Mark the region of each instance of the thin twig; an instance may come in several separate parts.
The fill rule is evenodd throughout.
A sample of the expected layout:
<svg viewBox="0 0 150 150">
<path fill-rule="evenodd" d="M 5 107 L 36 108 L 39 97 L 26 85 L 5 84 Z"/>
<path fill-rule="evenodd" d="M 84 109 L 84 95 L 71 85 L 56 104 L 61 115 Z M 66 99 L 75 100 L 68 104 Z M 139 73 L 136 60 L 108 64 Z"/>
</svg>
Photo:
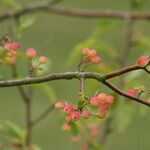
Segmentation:
<svg viewBox="0 0 150 150">
<path fill-rule="evenodd" d="M 104 129 L 104 132 L 101 138 L 100 143 L 100 144 L 104 145 L 106 142 L 109 136 L 112 132 L 111 123 L 112 125 L 113 118 L 111 115 L 106 121 Z"/>
<path fill-rule="evenodd" d="M 22 98 L 25 103 L 28 101 L 28 97 L 25 91 L 22 86 L 17 86 L 19 92 Z M 16 71 L 16 66 L 14 65 L 11 66 L 12 70 L 12 74 L 13 78 L 17 78 L 18 76 L 17 69 Z"/>
<path fill-rule="evenodd" d="M 32 121 L 31 125 L 34 126 L 36 125 L 44 119 L 45 119 L 46 116 L 53 110 L 54 110 L 54 105 L 51 106 L 47 109 L 34 120 Z"/>
<path fill-rule="evenodd" d="M 84 77 L 81 77 L 80 80 L 80 92 L 84 92 Z"/>
<path fill-rule="evenodd" d="M 31 150 L 32 149 L 31 145 L 32 147 L 32 103 L 33 93 L 33 89 L 34 88 L 30 87 L 28 89 L 28 100 L 26 104 L 26 119 L 27 133 L 26 140 L 26 144 L 28 148 L 28 150 Z M 34 69 L 32 63 L 32 62 L 30 59 L 28 63 L 29 73 L 29 77 L 34 77 Z"/>
</svg>

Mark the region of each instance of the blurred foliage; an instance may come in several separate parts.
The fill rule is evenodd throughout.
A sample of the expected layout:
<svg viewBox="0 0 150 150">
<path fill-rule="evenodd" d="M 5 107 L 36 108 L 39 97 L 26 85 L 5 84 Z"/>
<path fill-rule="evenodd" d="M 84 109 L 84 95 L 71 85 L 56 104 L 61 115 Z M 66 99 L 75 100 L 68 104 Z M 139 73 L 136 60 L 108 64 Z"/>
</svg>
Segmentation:
<svg viewBox="0 0 150 150">
<path fill-rule="evenodd" d="M 5 122 L 1 122 L 0 125 L 0 136 L 2 136 L 7 137 L 10 141 L 10 139 L 15 140 L 16 140 L 22 143 L 24 141 L 25 137 L 25 132 L 16 125 L 13 123 L 9 121 L 3 121 Z"/>
<path fill-rule="evenodd" d="M 107 73 L 116 70 L 120 67 L 120 61 L 124 45 L 122 44 L 125 43 L 121 41 L 121 48 L 117 44 L 120 38 L 120 34 L 118 35 L 119 39 L 118 40 L 117 35 L 118 31 L 122 32 L 126 32 L 127 27 L 126 21 L 121 21 L 102 19 L 97 25 L 97 26 L 89 36 L 87 36 L 80 41 L 74 42 L 74 47 L 69 54 L 67 60 L 62 63 L 62 64 L 66 63 L 65 68 L 73 68 L 73 66 L 77 66 L 77 64 L 80 60 L 82 48 L 87 47 L 92 49 L 96 49 L 103 59 L 103 63 L 100 65 L 91 66 L 87 69 L 90 71 L 94 71 L 102 73 Z M 113 116 L 114 118 L 113 127 L 117 129 L 119 133 L 125 131 L 132 122 L 133 124 L 134 116 L 136 115 L 137 111 L 143 115 L 146 115 L 148 109 L 133 104 L 129 101 L 122 101 L 123 97 L 117 97 L 117 101 L 114 107 L 116 107 L 110 111 L 110 114 L 108 118 Z M 131 58 L 126 58 L 129 62 L 133 63 L 137 56 L 144 55 L 149 55 L 150 43 L 150 37 L 139 30 L 139 26 L 134 25 L 133 48 L 132 46 Z M 15 24 L 10 27 L 15 27 L 9 30 L 14 30 L 16 34 L 14 36 L 21 39 L 29 32 L 32 37 L 28 37 L 28 42 L 33 40 L 32 34 L 30 33 L 33 28 L 36 28 L 36 24 L 35 24 L 38 19 L 30 15 L 26 15 L 19 17 L 19 20 L 14 20 Z M 4 122 L 0 123 L 0 135 L 5 135 L 11 139 L 16 140 L 23 141 L 25 137 L 25 132 L 19 127 L 13 123 L 9 121 Z M 147 80 L 143 78 L 143 81 L 141 81 L 142 72 L 132 72 L 125 77 L 125 85 L 123 89 L 125 90 L 132 87 L 137 88 L 147 82 Z M 76 124 L 74 123 L 71 124 L 72 128 L 72 135 L 78 135 L 79 132 L 77 126 L 80 124 L 82 132 L 86 133 L 86 136 L 88 136 L 88 125 L 92 122 L 97 122 L 100 126 L 104 126 L 106 120 L 98 121 L 95 116 L 92 120 L 88 120 L 86 125 L 83 121 Z M 53 86 L 46 83 L 38 85 L 33 85 L 34 88 L 39 90 L 46 94 L 52 104 L 55 102 L 57 94 Z M 88 84 L 86 86 L 86 94 L 92 96 L 99 88 L 99 92 L 106 91 L 112 92 L 102 85 L 94 81 L 88 81 Z M 18 1 L 14 0 L 2 0 L 0 3 L 0 8 L 5 9 L 11 9 L 20 10 L 22 7 Z M 146 0 L 130 0 L 130 5 L 132 10 L 137 11 L 141 11 L 145 4 Z M 42 65 L 38 67 L 37 74 L 41 76 L 49 72 L 49 65 Z M 94 139 L 91 139 L 90 148 L 94 150 L 103 150 L 102 146 Z M 60 58 L 60 50 L 55 49 L 56 56 Z M 121 78 L 113 80 L 113 84 L 118 84 Z M 4 54 L 3 50 L 0 46 L 0 56 Z M 37 64 L 39 60 L 34 59 L 33 64 Z M 41 150 L 37 146 L 33 146 L 35 150 Z M 63 88 L 65 89 L 61 89 L 62 93 L 66 90 L 64 83 Z M 25 59 L 21 53 L 20 55 L 20 59 Z M 61 121 L 62 123 L 64 120 L 64 116 L 63 114 Z M 142 95 L 142 99 L 146 97 L 145 95 Z M 40 21 L 42 28 L 45 28 Z M 58 29 L 58 32 L 65 29 Z M 36 41 L 34 45 L 38 45 Z M 54 64 L 60 59 L 58 58 Z M 34 35 L 34 38 L 37 38 L 36 35 Z M 40 41 L 43 38 L 39 37 Z M 63 52 L 64 56 L 67 53 Z M 42 29 L 41 33 L 44 34 Z M 66 35 L 62 38 L 65 39 Z M 56 20 L 60 20 L 57 17 Z M 52 22 L 50 19 L 50 25 Z M 4 150 L 9 150 L 8 149 L 2 149 Z M 66 31 L 68 30 L 66 26 Z M 64 46 L 64 43 L 61 44 Z"/>
<path fill-rule="evenodd" d="M 51 103 L 52 103 L 53 105 L 56 100 L 56 94 L 52 86 L 49 85 L 45 83 L 46 84 L 42 84 L 38 85 L 40 84 L 34 85 L 33 86 L 34 88 L 39 90 L 42 91 L 43 91 L 43 93 L 47 95 Z"/>
</svg>

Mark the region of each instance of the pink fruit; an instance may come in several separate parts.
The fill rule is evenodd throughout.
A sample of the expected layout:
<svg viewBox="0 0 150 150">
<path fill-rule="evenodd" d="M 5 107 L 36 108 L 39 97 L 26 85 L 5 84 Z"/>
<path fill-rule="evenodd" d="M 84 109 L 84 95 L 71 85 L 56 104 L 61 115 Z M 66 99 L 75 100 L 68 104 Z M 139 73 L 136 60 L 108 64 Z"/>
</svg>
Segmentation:
<svg viewBox="0 0 150 150">
<path fill-rule="evenodd" d="M 106 117 L 106 111 L 102 109 L 100 109 L 99 112 L 99 118 L 101 119 Z"/>
<path fill-rule="evenodd" d="M 149 64 L 150 60 L 150 58 L 149 57 L 145 57 L 143 56 L 137 59 L 137 63 L 139 66 L 140 67 L 144 67 Z"/>
<path fill-rule="evenodd" d="M 64 108 L 64 104 L 60 102 L 58 102 L 55 104 L 55 108 L 58 109 L 63 109 Z"/>
<path fill-rule="evenodd" d="M 80 112 L 74 111 L 71 115 L 73 121 L 76 121 L 80 119 L 80 114 L 81 116 Z"/>
<path fill-rule="evenodd" d="M 71 105 L 68 104 L 64 106 L 64 112 L 67 114 L 72 114 L 74 111 L 74 107 Z"/>
<path fill-rule="evenodd" d="M 127 92 L 128 94 L 135 97 L 138 96 L 138 91 L 134 89 L 129 89 Z"/>
<path fill-rule="evenodd" d="M 82 112 L 82 117 L 86 119 L 87 119 L 91 116 L 91 112 L 85 110 L 83 111 Z"/>
<path fill-rule="evenodd" d="M 28 50 L 27 48 L 26 55 L 27 57 L 31 59 L 35 57 L 36 57 L 37 53 L 35 49 L 33 48 L 29 48 Z"/>
<path fill-rule="evenodd" d="M 48 58 L 44 56 L 41 56 L 39 59 L 40 63 L 43 64 L 47 63 L 48 62 Z"/>
<path fill-rule="evenodd" d="M 90 104 L 95 105 L 93 106 L 98 106 L 100 102 L 100 101 L 98 96 L 95 96 L 90 99 Z"/>
</svg>

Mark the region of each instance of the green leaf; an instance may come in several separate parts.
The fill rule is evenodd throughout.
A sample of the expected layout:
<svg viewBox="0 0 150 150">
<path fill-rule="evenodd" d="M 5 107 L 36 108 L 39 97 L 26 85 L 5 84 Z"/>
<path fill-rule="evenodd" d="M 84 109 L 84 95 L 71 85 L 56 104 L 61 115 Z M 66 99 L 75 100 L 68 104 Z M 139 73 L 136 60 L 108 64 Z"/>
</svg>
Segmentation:
<svg viewBox="0 0 150 150">
<path fill-rule="evenodd" d="M 79 135 L 78 134 L 78 129 L 77 125 L 73 122 L 71 124 L 71 132 L 73 136 Z"/>
<path fill-rule="evenodd" d="M 56 95 L 54 89 L 51 87 L 53 86 L 51 86 L 46 83 L 44 84 L 42 84 L 38 85 L 40 84 L 34 85 L 33 86 L 33 87 L 38 89 L 44 92 L 48 97 L 51 102 L 54 103 L 56 102 Z"/>
<path fill-rule="evenodd" d="M 98 36 L 102 34 L 112 30 L 117 29 L 123 25 L 124 24 L 120 21 L 108 20 L 104 20 L 102 21 L 101 21 L 96 29 L 93 33 L 94 36 Z"/>
<path fill-rule="evenodd" d="M 9 138 L 11 138 L 21 141 L 23 141 L 25 136 L 25 132 L 16 125 L 13 123 L 9 121 L 3 121 L 5 122 L 1 122 L 0 125 L 0 134 Z"/>
<path fill-rule="evenodd" d="M 36 19 L 30 16 L 26 16 L 28 15 L 24 16 L 21 16 L 19 20 L 20 22 L 19 28 L 19 32 L 25 32 L 34 22 L 35 20 Z"/>
</svg>

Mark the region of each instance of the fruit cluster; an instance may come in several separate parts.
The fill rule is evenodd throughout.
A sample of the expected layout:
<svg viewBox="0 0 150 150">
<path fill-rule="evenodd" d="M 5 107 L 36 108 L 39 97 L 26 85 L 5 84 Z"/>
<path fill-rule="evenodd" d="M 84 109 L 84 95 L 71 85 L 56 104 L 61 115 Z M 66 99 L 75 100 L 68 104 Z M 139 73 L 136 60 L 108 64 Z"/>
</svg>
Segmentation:
<svg viewBox="0 0 150 150">
<path fill-rule="evenodd" d="M 91 115 L 95 115 L 99 117 L 101 119 L 106 117 L 107 111 L 112 103 L 114 103 L 114 97 L 110 95 L 106 95 L 105 93 L 101 93 L 97 96 L 95 96 L 91 98 L 88 100 L 86 100 L 82 106 L 82 108 L 78 106 L 79 107 L 74 106 L 70 104 L 65 104 L 61 102 L 57 102 L 55 105 L 55 108 L 58 109 L 62 110 L 66 115 L 66 119 L 65 119 L 67 123 L 66 122 L 63 126 L 63 130 L 68 131 L 72 130 L 71 129 L 71 123 L 77 121 L 81 118 L 87 119 L 91 117 Z M 91 106 L 92 112 L 87 109 Z M 95 109 L 98 113 L 94 113 Z"/>
<path fill-rule="evenodd" d="M 29 48 L 26 50 L 26 54 L 27 58 L 32 59 L 37 57 L 37 53 L 36 49 L 32 48 Z M 48 58 L 44 56 L 40 56 L 39 59 L 39 64 L 46 64 L 48 62 Z"/>
<path fill-rule="evenodd" d="M 0 54 L 0 62 L 3 63 L 4 63 L 4 62 L 12 65 L 16 63 L 17 59 L 17 52 L 20 48 L 20 44 L 17 42 L 12 41 L 10 37 L 9 36 L 5 36 L 1 39 Z"/>
<path fill-rule="evenodd" d="M 100 56 L 98 56 L 96 50 L 92 49 L 91 51 L 89 48 L 84 48 L 82 49 L 83 61 L 86 63 L 94 63 L 98 64 L 101 63 L 102 60 Z"/>
<path fill-rule="evenodd" d="M 0 61 L 1 63 L 5 62 L 11 65 L 12 65 L 16 64 L 17 60 L 17 53 L 18 55 L 17 51 L 20 49 L 20 45 L 19 42 L 13 41 L 12 41 L 11 37 L 7 36 L 5 36 L 1 39 L 0 43 L 1 47 L 0 45 Z M 26 54 L 27 58 L 29 58 L 30 60 L 34 60 L 32 59 L 37 57 L 37 52 L 34 48 L 30 48 L 26 50 Z M 46 64 L 48 62 L 48 58 L 44 56 L 40 56 L 38 59 L 37 61 L 36 59 L 36 65 L 34 66 L 38 66 L 42 64 Z"/>
</svg>

